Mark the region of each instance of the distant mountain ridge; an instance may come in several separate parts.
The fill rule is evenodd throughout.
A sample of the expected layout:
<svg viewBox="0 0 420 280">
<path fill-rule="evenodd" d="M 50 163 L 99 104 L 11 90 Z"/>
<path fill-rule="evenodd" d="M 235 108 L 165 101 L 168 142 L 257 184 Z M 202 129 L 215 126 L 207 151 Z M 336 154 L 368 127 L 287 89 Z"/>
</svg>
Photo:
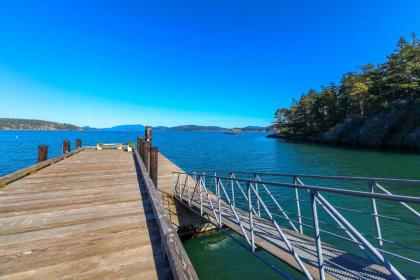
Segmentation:
<svg viewBox="0 0 420 280">
<path fill-rule="evenodd" d="M 0 130 L 84 130 L 83 128 L 70 124 L 64 123 L 60 123 L 48 121 L 31 119 L 27 119 L 5 118 L 0 118 Z"/>
<path fill-rule="evenodd" d="M 107 128 L 96 128 L 88 126 L 81 127 L 74 125 L 64 123 L 60 123 L 48 121 L 28 119 L 0 118 L 0 130 L 76 130 L 99 131 L 145 131 L 145 126 L 140 124 L 126 125 L 120 125 Z M 181 125 L 179 126 L 170 127 L 164 126 L 157 126 L 153 127 L 153 131 L 161 131 L 165 130 L 176 131 L 200 131 L 223 132 L 231 129 L 218 126 L 210 126 L 188 125 Z M 254 126 L 249 126 L 241 128 L 234 128 L 243 131 L 266 131 L 266 127 Z"/>
<path fill-rule="evenodd" d="M 179 126 L 170 127 L 164 126 L 157 126 L 153 127 L 154 131 L 197 131 L 220 132 L 226 131 L 231 129 L 217 126 L 210 126 L 188 125 L 181 125 Z M 86 126 L 83 129 L 90 130 L 117 131 L 144 131 L 145 127 L 144 125 L 137 124 L 135 125 L 122 125 L 116 126 L 109 128 L 94 128 Z M 266 127 L 254 126 L 249 126 L 242 128 L 236 128 L 242 131 L 266 131 Z"/>
<path fill-rule="evenodd" d="M 223 131 L 227 129 L 217 126 L 207 126 L 189 125 L 180 125 L 182 126 L 177 126 L 169 128 L 169 130 L 176 131 Z"/>
<path fill-rule="evenodd" d="M 161 126 L 153 127 L 154 130 L 162 130 L 183 131 L 211 131 L 218 132 L 216 131 L 223 132 L 229 130 L 231 130 L 231 128 L 226 128 L 218 126 L 208 126 L 188 125 L 180 125 L 182 126 L 169 127 Z M 238 129 L 242 131 L 266 131 L 267 127 L 253 126 L 249 126 L 241 128 L 237 127 L 233 129 Z"/>
</svg>

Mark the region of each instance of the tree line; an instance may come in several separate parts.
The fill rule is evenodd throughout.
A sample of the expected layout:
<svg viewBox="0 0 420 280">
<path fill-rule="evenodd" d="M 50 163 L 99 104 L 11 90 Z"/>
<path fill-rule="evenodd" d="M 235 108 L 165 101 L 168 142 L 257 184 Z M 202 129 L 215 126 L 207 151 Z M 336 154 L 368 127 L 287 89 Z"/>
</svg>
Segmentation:
<svg viewBox="0 0 420 280">
<path fill-rule="evenodd" d="M 359 72 L 351 72 L 343 75 L 339 84 L 332 83 L 327 86 L 322 86 L 319 91 L 311 89 L 298 100 L 294 100 L 291 108 L 280 108 L 275 113 L 275 121 L 273 125 L 276 132 L 283 136 L 307 136 L 317 133 L 326 131 L 350 117 L 356 117 L 364 118 L 389 108 L 395 101 L 404 100 L 413 101 L 420 98 L 420 41 L 413 32 L 409 41 L 401 37 L 394 52 L 389 55 L 385 63 L 376 66 L 369 64 L 359 67 Z"/>
</svg>

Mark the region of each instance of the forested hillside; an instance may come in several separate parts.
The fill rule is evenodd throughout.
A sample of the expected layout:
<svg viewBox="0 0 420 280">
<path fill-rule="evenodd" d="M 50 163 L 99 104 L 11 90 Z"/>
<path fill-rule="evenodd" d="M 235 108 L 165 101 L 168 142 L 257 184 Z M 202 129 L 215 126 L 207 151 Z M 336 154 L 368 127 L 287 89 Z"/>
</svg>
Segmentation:
<svg viewBox="0 0 420 280">
<path fill-rule="evenodd" d="M 52 122 L 40 120 L 26 119 L 2 118 L 0 118 L 0 130 L 84 130 L 77 126 L 69 124 Z"/>
<path fill-rule="evenodd" d="M 369 64 L 359 67 L 359 71 L 344 74 L 340 83 L 321 87 L 319 91 L 311 89 L 298 100 L 293 102 L 291 108 L 281 108 L 276 111 L 275 116 L 276 120 L 273 126 L 277 136 L 289 139 L 305 139 L 323 142 L 382 147 L 386 146 L 402 148 L 410 148 L 420 149 L 420 42 L 414 33 L 409 41 L 404 38 L 400 39 L 394 52 L 389 55 L 385 63 L 376 66 Z M 363 136 L 375 137 L 374 141 L 365 141 Z M 382 119 L 377 118 L 382 115 Z"/>
</svg>

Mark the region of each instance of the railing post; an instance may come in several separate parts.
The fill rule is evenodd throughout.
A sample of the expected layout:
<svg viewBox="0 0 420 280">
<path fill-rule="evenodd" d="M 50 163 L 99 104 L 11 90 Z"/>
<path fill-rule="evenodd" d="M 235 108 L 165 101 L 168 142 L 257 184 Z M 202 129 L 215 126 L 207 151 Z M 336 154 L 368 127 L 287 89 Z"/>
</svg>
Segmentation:
<svg viewBox="0 0 420 280">
<path fill-rule="evenodd" d="M 294 188 L 295 192 L 296 205 L 297 209 L 297 213 L 299 225 L 299 232 L 303 234 L 303 229 L 301 213 L 300 202 L 299 197 L 299 193 L 297 188 Z M 293 176 L 293 184 L 296 185 L 297 183 L 297 177 L 295 176 Z"/>
<path fill-rule="evenodd" d="M 82 140 L 80 139 L 76 139 L 76 149 L 78 149 L 82 147 Z"/>
<path fill-rule="evenodd" d="M 253 220 L 252 211 L 252 207 L 251 186 L 250 188 L 251 182 L 249 181 L 247 181 L 247 187 L 248 205 L 249 219 L 249 223 L 251 238 L 251 243 L 252 251 L 255 252 L 255 248 L 254 231 Z"/>
<path fill-rule="evenodd" d="M 213 175 L 214 177 L 214 184 L 215 192 L 217 195 L 217 176 L 216 178 L 217 174 L 215 171 Z"/>
<path fill-rule="evenodd" d="M 179 193 L 179 195 L 182 202 L 183 188 L 181 186 L 181 184 L 179 182 L 180 178 L 181 180 L 182 178 L 181 174 L 179 174 L 180 177 L 178 179 Z"/>
<path fill-rule="evenodd" d="M 258 199 L 257 198 L 256 204 L 257 202 L 257 211 L 258 217 L 261 217 L 260 203 Z M 258 187 L 258 183 L 256 182 L 255 184 L 255 189 L 257 194 L 259 194 Z M 254 174 L 254 181 L 256 181 L 257 181 L 258 177 L 259 178 L 257 174 Z"/>
<path fill-rule="evenodd" d="M 38 148 L 38 163 L 43 161 L 47 160 L 48 156 L 48 146 L 46 145 L 39 145 Z"/>
<path fill-rule="evenodd" d="M 312 209 L 313 222 L 316 245 L 317 253 L 318 265 L 319 275 L 321 280 L 325 280 L 324 267 L 322 252 L 322 246 L 319 226 L 317 209 L 315 195 L 316 191 L 310 191 L 311 211 Z"/>
<path fill-rule="evenodd" d="M 203 178 L 202 176 L 203 187 L 206 187 L 206 176 L 205 178 L 206 174 L 205 172 L 202 172 Z"/>
<path fill-rule="evenodd" d="M 187 185 L 186 183 L 187 190 L 187 194 L 188 202 L 189 206 L 191 206 L 191 202 L 190 189 L 190 177 L 187 173 Z"/>
<path fill-rule="evenodd" d="M 191 179 L 192 183 L 191 181 L 192 192 L 190 196 L 188 201 L 190 206 L 191 206 L 191 204 L 194 194 L 195 185 L 197 184 L 196 179 L 196 173 L 194 170 L 192 173 Z"/>
<path fill-rule="evenodd" d="M 150 165 L 149 169 L 150 177 L 152 180 L 156 188 L 158 187 L 158 148 L 156 147 L 151 147 L 150 150 Z"/>
<path fill-rule="evenodd" d="M 375 198 L 371 198 L 372 209 L 372 213 L 375 225 L 375 227 L 378 239 L 378 243 L 381 248 L 383 247 L 383 243 L 382 238 L 380 223 L 378 215 L 377 207 Z M 374 193 L 374 189 L 375 181 L 370 180 L 368 183 L 369 192 Z"/>
<path fill-rule="evenodd" d="M 200 203 L 200 214 L 202 217 L 203 213 L 203 206 L 202 191 L 202 182 L 203 182 L 201 177 L 199 175 L 199 187 Z"/>
<path fill-rule="evenodd" d="M 232 200 L 232 204 L 234 209 L 236 208 L 235 203 L 235 194 L 234 187 L 233 176 L 233 172 L 232 174 L 231 172 L 229 177 L 232 179 L 230 179 L 231 185 Z"/>
<path fill-rule="evenodd" d="M 173 193 L 174 194 L 176 195 L 177 192 L 176 191 L 175 177 L 175 173 L 172 173 L 172 179 Z"/>
<path fill-rule="evenodd" d="M 70 152 L 70 140 L 66 139 L 65 141 L 64 139 L 63 146 L 63 154 Z"/>
<path fill-rule="evenodd" d="M 145 141 L 151 142 L 152 141 L 151 130 L 152 132 L 152 127 L 150 126 L 146 126 L 145 129 Z"/>
<path fill-rule="evenodd" d="M 218 177 L 216 177 L 216 194 L 218 198 L 218 206 L 219 222 L 219 227 L 222 228 L 222 223 L 221 206 L 221 200 L 220 189 L 220 185 L 221 179 Z"/>
</svg>

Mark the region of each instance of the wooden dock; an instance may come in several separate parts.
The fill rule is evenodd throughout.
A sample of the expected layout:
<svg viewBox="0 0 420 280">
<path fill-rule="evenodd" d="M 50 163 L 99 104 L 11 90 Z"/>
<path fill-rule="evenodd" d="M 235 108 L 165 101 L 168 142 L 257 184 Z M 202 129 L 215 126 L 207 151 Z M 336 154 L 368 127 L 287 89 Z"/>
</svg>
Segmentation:
<svg viewBox="0 0 420 280">
<path fill-rule="evenodd" d="M 145 174 L 139 174 L 138 164 L 131 153 L 119 150 L 106 150 L 100 151 L 83 149 L 73 155 L 46 167 L 30 175 L 10 183 L 0 191 L 0 279 L 171 279 L 174 275 L 174 265 L 174 258 L 170 256 L 174 236 L 168 241 L 166 233 L 172 229 L 165 222 L 165 215 L 156 215 L 156 209 L 160 210 L 159 201 L 151 199 L 150 195 L 155 196 L 147 187 L 150 182 L 144 179 Z M 182 260 L 187 269 L 189 260 Z M 189 279 L 193 279 L 196 272 L 190 274 Z M 179 241 L 175 246 L 181 246 Z"/>
</svg>

